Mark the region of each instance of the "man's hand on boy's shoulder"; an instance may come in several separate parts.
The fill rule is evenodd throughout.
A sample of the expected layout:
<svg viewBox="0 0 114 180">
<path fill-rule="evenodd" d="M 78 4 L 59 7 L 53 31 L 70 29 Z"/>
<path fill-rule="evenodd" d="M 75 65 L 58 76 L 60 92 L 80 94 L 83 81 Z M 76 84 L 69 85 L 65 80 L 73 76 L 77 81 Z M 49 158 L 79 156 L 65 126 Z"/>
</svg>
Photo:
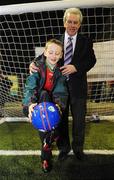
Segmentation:
<svg viewBox="0 0 114 180">
<path fill-rule="evenodd" d="M 29 64 L 29 73 L 32 74 L 34 72 L 38 72 L 39 71 L 39 67 L 36 66 L 34 62 L 31 62 L 30 66 Z"/>
<path fill-rule="evenodd" d="M 34 62 L 30 62 L 32 63 L 29 65 L 29 73 L 32 74 L 34 72 L 39 72 L 40 70 L 41 69 L 37 66 L 36 66 Z"/>
<path fill-rule="evenodd" d="M 40 63 L 41 65 L 43 61 L 44 63 L 45 58 L 44 54 L 42 54 L 40 55 L 31 62 L 29 66 L 29 73 L 31 74 L 35 72 L 39 72 L 40 71 L 40 67 L 39 69 Z"/>
</svg>

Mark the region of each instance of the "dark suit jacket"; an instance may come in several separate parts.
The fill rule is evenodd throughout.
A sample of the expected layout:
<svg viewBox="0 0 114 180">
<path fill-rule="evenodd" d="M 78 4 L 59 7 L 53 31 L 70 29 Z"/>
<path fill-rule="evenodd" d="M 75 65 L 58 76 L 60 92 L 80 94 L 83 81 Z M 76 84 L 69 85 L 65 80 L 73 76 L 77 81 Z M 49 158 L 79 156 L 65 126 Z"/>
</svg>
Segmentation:
<svg viewBox="0 0 114 180">
<path fill-rule="evenodd" d="M 70 64 L 74 65 L 76 67 L 77 71 L 76 73 L 70 75 L 69 78 L 68 84 L 70 88 L 70 95 L 71 93 L 73 97 L 78 98 L 82 98 L 87 97 L 87 72 L 95 65 L 96 61 L 96 59 L 93 48 L 93 44 L 91 40 L 88 38 L 80 34 L 78 34 L 77 37 L 76 45 L 75 47 L 74 54 L 72 58 L 72 60 Z M 64 36 L 62 36 L 61 39 L 62 43 L 64 40 Z M 62 66 L 64 64 L 64 60 L 62 60 L 61 63 Z"/>
</svg>

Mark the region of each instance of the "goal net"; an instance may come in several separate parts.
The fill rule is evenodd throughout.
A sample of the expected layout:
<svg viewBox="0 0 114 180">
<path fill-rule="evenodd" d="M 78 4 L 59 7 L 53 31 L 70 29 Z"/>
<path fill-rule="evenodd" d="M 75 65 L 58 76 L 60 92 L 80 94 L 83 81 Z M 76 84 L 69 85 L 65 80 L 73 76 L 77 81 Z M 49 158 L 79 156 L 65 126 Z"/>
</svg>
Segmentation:
<svg viewBox="0 0 114 180">
<path fill-rule="evenodd" d="M 114 116 L 114 0 L 108 0 L 110 1 L 105 0 L 92 2 L 89 0 L 81 1 L 83 0 L 69 1 L 65 1 L 59 1 L 30 3 L 13 5 L 6 5 L 0 7 L 0 20 L 1 18 L 0 31 L 1 36 L 0 39 L 0 116 L 6 118 L 11 117 L 11 119 L 18 117 L 18 119 L 23 117 L 22 108 L 22 101 L 24 84 L 27 77 L 29 73 L 29 65 L 32 60 L 37 56 L 42 53 L 44 45 L 47 40 L 51 38 L 60 36 L 64 33 L 63 20 L 63 14 L 66 8 L 73 7 L 79 7 L 82 12 L 84 17 L 80 32 L 86 36 L 90 36 L 94 43 L 94 48 L 97 59 L 97 63 L 93 69 L 89 71 L 88 76 L 88 102 L 87 115 L 90 116 L 94 113 L 97 113 L 101 116 Z"/>
</svg>

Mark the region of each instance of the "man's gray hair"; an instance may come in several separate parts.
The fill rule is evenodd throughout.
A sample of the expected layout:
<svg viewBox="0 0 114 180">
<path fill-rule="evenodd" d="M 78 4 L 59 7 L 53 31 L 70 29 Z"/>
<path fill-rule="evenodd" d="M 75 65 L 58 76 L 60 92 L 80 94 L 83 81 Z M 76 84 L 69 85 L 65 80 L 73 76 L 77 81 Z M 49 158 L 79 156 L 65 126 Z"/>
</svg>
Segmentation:
<svg viewBox="0 0 114 180">
<path fill-rule="evenodd" d="M 80 23 L 82 23 L 83 17 L 82 13 L 79 8 L 70 8 L 66 9 L 66 10 L 63 17 L 63 21 L 65 24 L 67 17 L 68 14 L 72 14 L 79 15 L 80 19 Z"/>
</svg>

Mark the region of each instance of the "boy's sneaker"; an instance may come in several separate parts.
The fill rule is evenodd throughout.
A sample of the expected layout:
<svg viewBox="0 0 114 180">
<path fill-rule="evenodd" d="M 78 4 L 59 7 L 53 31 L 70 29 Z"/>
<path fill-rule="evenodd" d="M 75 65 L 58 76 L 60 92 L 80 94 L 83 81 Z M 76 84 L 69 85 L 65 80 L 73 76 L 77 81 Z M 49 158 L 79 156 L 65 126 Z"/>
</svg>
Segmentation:
<svg viewBox="0 0 114 180">
<path fill-rule="evenodd" d="M 52 167 L 52 166 L 47 160 L 43 160 L 45 161 L 42 161 L 42 169 L 44 173 L 47 173 L 51 171 Z"/>
</svg>

